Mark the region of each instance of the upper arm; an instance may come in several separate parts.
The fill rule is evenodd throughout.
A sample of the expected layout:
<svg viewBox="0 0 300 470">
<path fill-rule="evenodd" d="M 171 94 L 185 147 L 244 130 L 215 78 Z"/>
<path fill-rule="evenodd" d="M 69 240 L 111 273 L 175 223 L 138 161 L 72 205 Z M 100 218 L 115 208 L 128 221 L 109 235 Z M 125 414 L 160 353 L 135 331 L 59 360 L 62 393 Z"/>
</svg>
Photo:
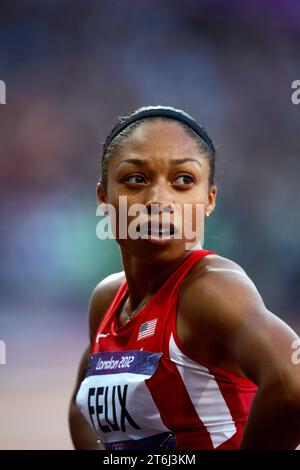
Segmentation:
<svg viewBox="0 0 300 470">
<path fill-rule="evenodd" d="M 88 365 L 88 359 L 91 352 L 91 347 L 93 339 L 102 320 L 113 299 L 114 296 L 120 284 L 124 278 L 124 273 L 121 272 L 110 275 L 100 282 L 98 284 L 94 289 L 91 295 L 88 311 L 89 337 L 89 343 L 84 351 L 79 364 L 76 382 L 72 397 L 72 401 L 75 398 L 79 387 L 85 375 Z"/>
<path fill-rule="evenodd" d="M 71 404 L 75 402 L 76 396 L 79 389 L 80 385 L 84 378 L 87 370 L 88 364 L 88 360 L 90 353 L 90 344 L 88 344 L 88 345 L 84 351 L 79 364 L 76 380 L 74 389 L 72 395 L 71 400 Z"/>
<path fill-rule="evenodd" d="M 217 269 L 205 269 L 202 274 L 195 278 L 185 290 L 184 295 L 187 308 L 185 317 L 194 330 L 198 328 L 206 329 L 212 339 L 221 343 L 233 357 L 246 375 L 254 382 L 259 385 L 266 383 L 284 383 L 292 388 L 291 393 L 300 391 L 300 366 L 292 362 L 293 344 L 299 338 L 293 330 L 283 321 L 267 309 L 255 286 L 243 270 L 234 263 L 229 264 L 220 260 Z M 188 301 L 193 298 L 193 302 Z"/>
<path fill-rule="evenodd" d="M 90 344 L 92 344 L 93 339 L 101 322 L 115 295 L 120 284 L 125 278 L 124 271 L 107 276 L 94 289 L 92 293 L 89 305 L 88 314 L 89 332 Z"/>
</svg>

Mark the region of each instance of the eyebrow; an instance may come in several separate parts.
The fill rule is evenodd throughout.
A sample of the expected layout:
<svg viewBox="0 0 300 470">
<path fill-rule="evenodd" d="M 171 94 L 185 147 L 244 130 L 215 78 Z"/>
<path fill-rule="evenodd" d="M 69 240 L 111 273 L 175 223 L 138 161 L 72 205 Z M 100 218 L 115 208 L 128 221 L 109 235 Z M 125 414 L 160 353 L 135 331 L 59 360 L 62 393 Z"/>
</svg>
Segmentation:
<svg viewBox="0 0 300 470">
<path fill-rule="evenodd" d="M 187 161 L 191 161 L 195 162 L 202 167 L 202 166 L 199 160 L 194 158 L 185 158 L 181 159 L 175 159 L 171 160 L 171 163 L 174 164 L 182 164 L 186 162 Z"/>
<path fill-rule="evenodd" d="M 129 163 L 137 165 L 141 165 L 145 162 L 146 164 L 148 160 L 144 159 L 135 159 L 137 158 L 133 159 L 133 158 L 131 159 L 127 159 L 123 160 L 116 165 L 117 166 L 118 166 L 123 163 Z"/>
<path fill-rule="evenodd" d="M 148 160 L 146 159 L 139 159 L 134 158 L 130 159 L 127 159 L 123 160 L 116 165 L 118 166 L 123 163 L 129 163 L 137 165 L 143 165 L 143 163 L 148 163 Z M 178 164 L 182 164 L 188 161 L 192 161 L 197 163 L 201 168 L 202 166 L 199 160 L 194 158 L 183 158 L 181 159 L 174 159 L 170 160 L 171 164 L 175 165 Z"/>
</svg>

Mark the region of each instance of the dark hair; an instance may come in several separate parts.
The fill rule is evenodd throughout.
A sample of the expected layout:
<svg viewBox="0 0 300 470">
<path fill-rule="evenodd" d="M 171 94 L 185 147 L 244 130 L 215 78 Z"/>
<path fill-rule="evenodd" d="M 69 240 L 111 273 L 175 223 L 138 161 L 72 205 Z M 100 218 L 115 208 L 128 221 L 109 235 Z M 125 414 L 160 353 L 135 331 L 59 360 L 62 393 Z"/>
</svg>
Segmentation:
<svg viewBox="0 0 300 470">
<path fill-rule="evenodd" d="M 184 129 L 196 142 L 202 152 L 204 151 L 210 163 L 210 172 L 209 183 L 214 185 L 215 163 L 215 158 L 216 152 L 213 143 L 204 127 L 194 120 L 190 115 L 179 109 L 165 106 L 148 106 L 142 107 L 136 110 L 128 116 L 119 117 L 118 121 L 106 139 L 103 145 L 102 160 L 100 176 L 100 182 L 106 190 L 107 188 L 107 174 L 108 164 L 113 154 L 127 138 L 129 138 L 135 129 L 142 125 L 147 120 L 160 120 L 177 121 Z"/>
</svg>

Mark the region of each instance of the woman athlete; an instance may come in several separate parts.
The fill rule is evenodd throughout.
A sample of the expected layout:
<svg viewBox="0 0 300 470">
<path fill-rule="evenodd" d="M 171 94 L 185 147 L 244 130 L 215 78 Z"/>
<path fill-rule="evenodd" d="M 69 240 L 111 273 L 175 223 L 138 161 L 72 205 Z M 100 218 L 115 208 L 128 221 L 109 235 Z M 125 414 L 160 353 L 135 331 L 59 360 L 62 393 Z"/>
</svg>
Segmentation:
<svg viewBox="0 0 300 470">
<path fill-rule="evenodd" d="M 124 271 L 108 276 L 97 285 L 92 294 L 89 311 L 89 328 L 90 342 L 82 358 L 69 412 L 71 436 L 76 449 L 295 449 L 300 441 L 300 364 L 292 358 L 299 339 L 293 330 L 267 309 L 252 281 L 238 264 L 213 252 L 202 249 L 204 218 L 212 213 L 216 203 L 217 189 L 214 183 L 215 149 L 207 133 L 191 116 L 180 110 L 169 107 L 154 106 L 139 109 L 131 115 L 119 120 L 104 144 L 101 177 L 97 187 L 98 203 L 112 216 L 112 209 L 116 211 L 115 237 L 120 247 Z M 137 220 L 136 213 L 129 211 L 136 203 L 145 209 L 142 221 L 135 226 L 139 237 L 118 235 L 121 224 L 129 233 L 130 224 Z M 192 221 L 195 235 L 192 242 L 180 228 Z M 128 209 L 126 217 L 121 220 L 121 205 L 125 199 Z M 188 213 L 178 210 L 186 206 L 192 209 Z M 163 220 L 167 213 L 171 217 L 168 225 Z"/>
</svg>

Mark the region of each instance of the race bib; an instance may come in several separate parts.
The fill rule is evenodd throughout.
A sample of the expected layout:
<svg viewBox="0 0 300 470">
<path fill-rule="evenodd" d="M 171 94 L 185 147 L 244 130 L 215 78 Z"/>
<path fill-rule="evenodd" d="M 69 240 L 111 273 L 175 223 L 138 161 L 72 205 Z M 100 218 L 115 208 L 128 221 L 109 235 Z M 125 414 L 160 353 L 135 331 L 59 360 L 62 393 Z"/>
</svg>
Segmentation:
<svg viewBox="0 0 300 470">
<path fill-rule="evenodd" d="M 150 378 L 156 370 L 162 354 L 138 350 L 102 352 L 91 355 L 86 377 L 81 384 L 76 399 L 77 405 L 104 445 L 107 450 L 122 449 L 167 449 L 176 447 L 176 440 L 174 435 L 162 422 L 159 411 L 146 384 L 146 380 Z"/>
</svg>

